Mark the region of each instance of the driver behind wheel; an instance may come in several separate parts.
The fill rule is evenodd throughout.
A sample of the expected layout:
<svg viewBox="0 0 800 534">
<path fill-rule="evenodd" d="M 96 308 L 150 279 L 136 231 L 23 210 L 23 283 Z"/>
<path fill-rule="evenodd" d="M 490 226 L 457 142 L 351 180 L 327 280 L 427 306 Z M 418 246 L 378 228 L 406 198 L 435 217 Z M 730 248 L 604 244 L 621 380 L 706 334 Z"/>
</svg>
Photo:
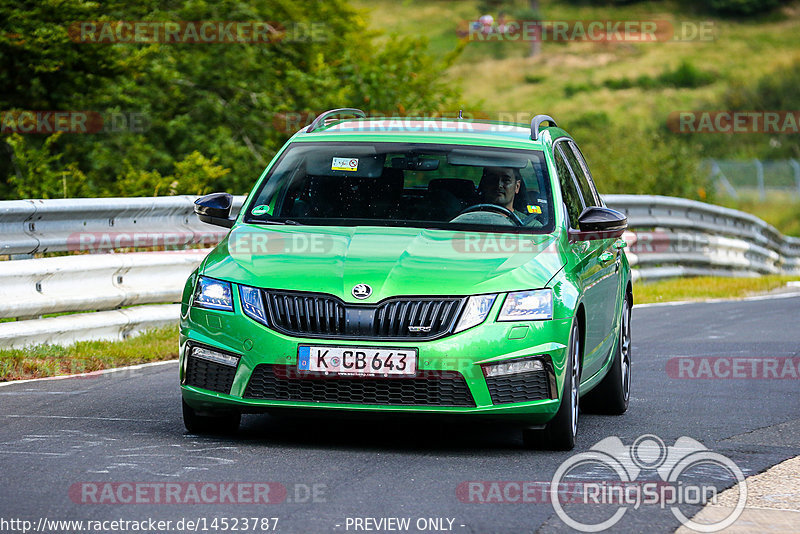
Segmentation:
<svg viewBox="0 0 800 534">
<path fill-rule="evenodd" d="M 514 201 L 517 194 L 519 193 L 522 182 L 521 174 L 519 169 L 508 167 L 484 167 L 478 189 L 482 202 L 494 204 L 501 206 L 516 214 L 521 219 L 526 218 L 526 214 L 514 209 Z"/>
</svg>

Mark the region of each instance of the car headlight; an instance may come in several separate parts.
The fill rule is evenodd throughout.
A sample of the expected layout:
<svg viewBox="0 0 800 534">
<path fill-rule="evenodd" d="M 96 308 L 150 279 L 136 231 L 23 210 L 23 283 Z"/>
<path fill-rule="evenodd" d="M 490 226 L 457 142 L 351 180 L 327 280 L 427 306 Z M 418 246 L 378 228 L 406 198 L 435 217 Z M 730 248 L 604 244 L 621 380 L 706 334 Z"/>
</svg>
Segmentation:
<svg viewBox="0 0 800 534">
<path fill-rule="evenodd" d="M 198 280 L 195 291 L 193 302 L 194 306 L 211 309 L 229 311 L 233 312 L 233 305 L 231 283 L 226 281 L 218 280 L 201 276 Z"/>
<path fill-rule="evenodd" d="M 248 286 L 240 285 L 239 287 L 241 306 L 244 313 L 249 317 L 263 324 L 267 323 L 265 310 L 262 297 L 261 290 Z"/>
<path fill-rule="evenodd" d="M 496 298 L 497 294 L 490 294 L 488 295 L 478 295 L 470 296 L 458 322 L 453 333 L 457 333 L 482 323 L 486 318 Z"/>
<path fill-rule="evenodd" d="M 508 294 L 498 316 L 498 321 L 513 321 L 546 320 L 552 319 L 553 312 L 552 289 L 541 289 L 539 290 L 513 292 Z"/>
</svg>

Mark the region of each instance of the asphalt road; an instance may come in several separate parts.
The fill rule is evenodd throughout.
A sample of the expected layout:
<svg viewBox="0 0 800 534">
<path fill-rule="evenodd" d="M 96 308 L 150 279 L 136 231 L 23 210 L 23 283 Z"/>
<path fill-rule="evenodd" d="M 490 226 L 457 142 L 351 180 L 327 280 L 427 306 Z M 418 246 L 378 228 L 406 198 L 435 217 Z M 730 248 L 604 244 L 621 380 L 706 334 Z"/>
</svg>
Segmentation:
<svg viewBox="0 0 800 534">
<path fill-rule="evenodd" d="M 642 434 L 654 434 L 670 445 L 684 435 L 731 459 L 749 476 L 800 453 L 800 399 L 797 376 L 781 367 L 767 379 L 752 363 L 737 364 L 730 358 L 747 358 L 761 361 L 800 356 L 800 297 L 634 308 L 633 319 L 633 392 L 629 411 L 623 417 L 580 415 L 578 445 L 572 453 L 523 451 L 518 433 L 510 428 L 438 421 L 290 419 L 245 415 L 240 433 L 231 439 L 188 435 L 182 426 L 176 363 L 92 377 L 20 383 L 0 388 L 0 532 L 21 532 L 12 520 L 28 520 L 42 531 L 78 531 L 78 527 L 57 529 L 45 524 L 52 520 L 171 520 L 174 532 L 180 519 L 200 521 L 197 531 L 222 532 L 221 518 L 278 517 L 277 531 L 287 533 L 390 531 L 391 524 L 360 523 L 364 528 L 356 530 L 356 518 L 409 518 L 409 532 L 509 533 L 571 531 L 548 503 L 478 503 L 456 490 L 467 481 L 549 481 L 560 464 L 606 437 L 617 436 L 628 446 Z M 125 499 L 120 483 L 186 482 L 269 483 L 274 504 L 244 504 L 252 494 L 234 495 L 237 504 L 154 503 L 154 485 L 138 505 L 91 501 Z M 668 509 L 652 504 L 628 510 L 612 532 L 672 532 L 681 524 Z M 611 505 L 571 504 L 566 508 L 584 519 L 610 516 Z M 727 488 L 735 481 L 713 472 L 700 470 L 686 479 Z M 707 357 L 705 375 L 698 359 L 691 372 L 672 357 Z M 742 376 L 756 371 L 756 378 L 724 378 L 725 371 Z M 726 366 L 711 367 L 718 357 L 728 358 Z M 683 505 L 682 511 L 689 516 L 700 507 Z M 644 473 L 638 479 L 659 480 L 654 472 Z M 118 524 L 106 523 L 100 530 L 111 533 Z"/>
</svg>

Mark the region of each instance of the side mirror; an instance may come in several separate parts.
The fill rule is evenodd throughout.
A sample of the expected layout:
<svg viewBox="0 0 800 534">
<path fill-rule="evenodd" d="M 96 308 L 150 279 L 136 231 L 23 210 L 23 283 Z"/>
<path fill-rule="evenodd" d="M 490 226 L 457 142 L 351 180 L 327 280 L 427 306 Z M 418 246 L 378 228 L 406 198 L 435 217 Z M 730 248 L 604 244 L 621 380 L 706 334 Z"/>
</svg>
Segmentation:
<svg viewBox="0 0 800 534">
<path fill-rule="evenodd" d="M 571 241 L 583 241 L 614 238 L 618 238 L 624 233 L 627 228 L 627 217 L 622 213 L 606 207 L 590 206 L 583 210 L 579 217 L 578 222 L 579 230 L 569 230 L 569 237 Z"/>
<path fill-rule="evenodd" d="M 227 228 L 231 228 L 236 220 L 230 218 L 233 201 L 233 196 L 228 193 L 212 193 L 199 198 L 195 202 L 194 212 L 202 222 Z"/>
</svg>

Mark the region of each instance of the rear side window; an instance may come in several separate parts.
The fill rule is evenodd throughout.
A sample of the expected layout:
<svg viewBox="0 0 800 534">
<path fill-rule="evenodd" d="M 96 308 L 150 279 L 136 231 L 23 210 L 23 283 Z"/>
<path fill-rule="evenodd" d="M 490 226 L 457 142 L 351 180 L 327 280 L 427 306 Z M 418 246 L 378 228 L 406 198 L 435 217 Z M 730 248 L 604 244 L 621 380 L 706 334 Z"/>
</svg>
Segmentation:
<svg viewBox="0 0 800 534">
<path fill-rule="evenodd" d="M 582 210 L 581 200 L 569 169 L 561 153 L 559 146 L 555 146 L 554 150 L 555 164 L 564 202 L 566 206 L 569 217 L 571 228 L 577 228 L 578 223 L 578 219 Z"/>
<path fill-rule="evenodd" d="M 572 170 L 580 189 L 585 206 L 598 206 L 600 205 L 586 172 L 585 168 L 578 159 L 574 151 L 573 143 L 569 142 L 562 142 L 559 146 L 561 147 L 569 165 Z"/>
</svg>

